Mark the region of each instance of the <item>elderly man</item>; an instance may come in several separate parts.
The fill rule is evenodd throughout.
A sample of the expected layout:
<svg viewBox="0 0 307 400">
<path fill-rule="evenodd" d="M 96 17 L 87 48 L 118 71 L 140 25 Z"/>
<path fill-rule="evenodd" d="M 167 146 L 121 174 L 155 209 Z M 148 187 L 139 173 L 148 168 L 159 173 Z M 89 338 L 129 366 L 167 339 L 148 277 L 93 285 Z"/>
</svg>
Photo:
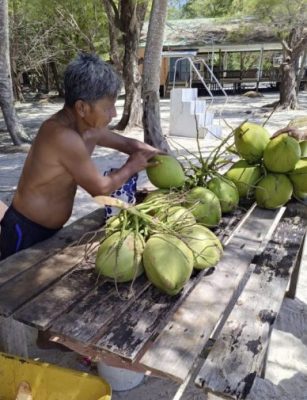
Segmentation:
<svg viewBox="0 0 307 400">
<path fill-rule="evenodd" d="M 131 177 L 138 172 L 154 164 L 149 161 L 159 150 L 136 140 L 127 138 L 111 132 L 107 127 L 116 113 L 115 104 L 121 83 L 117 75 L 109 65 L 93 54 L 81 54 L 67 66 L 64 76 L 65 103 L 63 108 L 43 123 L 32 145 L 25 163 L 15 195 L 1 222 L 0 246 L 1 260 L 36 243 L 54 235 L 70 218 L 77 186 L 79 185 L 93 196 L 109 194 L 121 186 Z M 103 177 L 90 157 L 96 146 L 102 146 L 115 149 L 129 155 L 127 162 L 119 169 Z"/>
</svg>

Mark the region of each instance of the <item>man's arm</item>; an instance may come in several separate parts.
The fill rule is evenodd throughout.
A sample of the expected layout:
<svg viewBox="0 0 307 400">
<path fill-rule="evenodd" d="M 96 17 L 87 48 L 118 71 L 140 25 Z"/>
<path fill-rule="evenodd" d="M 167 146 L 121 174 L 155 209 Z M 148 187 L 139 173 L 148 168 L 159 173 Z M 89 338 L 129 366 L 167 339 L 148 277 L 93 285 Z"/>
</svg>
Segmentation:
<svg viewBox="0 0 307 400">
<path fill-rule="evenodd" d="M 73 178 L 75 182 L 93 196 L 102 195 L 108 195 L 121 186 L 132 176 L 136 173 L 148 167 L 156 164 L 149 161 L 154 155 L 156 149 L 142 150 L 136 151 L 130 156 L 125 164 L 119 169 L 106 176 L 102 176 L 90 156 L 81 138 L 73 132 L 67 131 L 64 135 L 59 136 L 56 145 L 56 150 L 59 155 L 59 161 Z"/>
<path fill-rule="evenodd" d="M 156 154 L 163 153 L 162 151 L 151 146 L 138 140 L 126 137 L 115 133 L 111 131 L 107 127 L 101 130 L 101 135 L 99 140 L 96 144 L 100 146 L 114 149 L 126 154 L 130 155 L 138 151 L 144 150 L 148 151 L 152 151 Z"/>
</svg>

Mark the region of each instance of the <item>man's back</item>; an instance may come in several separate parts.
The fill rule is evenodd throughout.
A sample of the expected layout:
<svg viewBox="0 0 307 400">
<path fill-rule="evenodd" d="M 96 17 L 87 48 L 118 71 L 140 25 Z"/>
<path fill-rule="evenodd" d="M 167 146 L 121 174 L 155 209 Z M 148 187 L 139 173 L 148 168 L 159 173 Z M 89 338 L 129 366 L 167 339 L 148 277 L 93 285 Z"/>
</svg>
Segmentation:
<svg viewBox="0 0 307 400">
<path fill-rule="evenodd" d="M 65 155 L 63 152 L 63 140 L 67 140 L 64 135 L 69 136 L 72 142 L 75 138 L 80 140 L 78 133 L 73 131 L 67 122 L 62 116 L 60 112 L 45 122 L 40 129 L 36 138 L 33 143 L 26 160 L 13 202 L 14 208 L 29 219 L 48 228 L 59 228 L 68 220 L 71 214 L 76 188 L 76 184 L 70 174 L 65 168 L 62 160 Z"/>
</svg>

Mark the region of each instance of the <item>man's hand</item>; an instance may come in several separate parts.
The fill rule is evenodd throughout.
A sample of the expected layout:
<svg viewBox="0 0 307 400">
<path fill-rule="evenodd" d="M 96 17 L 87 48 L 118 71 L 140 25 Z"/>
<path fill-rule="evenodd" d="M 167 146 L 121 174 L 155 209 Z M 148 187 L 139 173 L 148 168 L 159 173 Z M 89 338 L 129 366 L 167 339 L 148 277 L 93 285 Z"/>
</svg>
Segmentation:
<svg viewBox="0 0 307 400">
<path fill-rule="evenodd" d="M 157 165 L 160 163 L 156 161 L 150 161 L 155 155 L 159 154 L 158 149 L 156 149 L 150 146 L 147 146 L 150 148 L 136 151 L 130 155 L 125 165 L 129 165 L 136 172 L 138 172 L 148 167 L 152 167 Z"/>
</svg>

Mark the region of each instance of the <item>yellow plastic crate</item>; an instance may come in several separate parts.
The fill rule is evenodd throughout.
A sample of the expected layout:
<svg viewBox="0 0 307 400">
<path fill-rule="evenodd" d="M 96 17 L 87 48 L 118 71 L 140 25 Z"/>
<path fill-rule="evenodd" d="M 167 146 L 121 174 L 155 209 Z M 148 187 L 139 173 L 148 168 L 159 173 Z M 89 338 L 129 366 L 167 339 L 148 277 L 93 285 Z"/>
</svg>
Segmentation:
<svg viewBox="0 0 307 400">
<path fill-rule="evenodd" d="M 24 380 L 30 384 L 32 391 L 33 400 L 111 400 L 111 386 L 103 379 L 89 374 L 60 367 L 47 363 L 43 363 L 17 357 L 2 353 L 0 353 L 0 400 L 14 400 L 20 383 Z"/>
</svg>

